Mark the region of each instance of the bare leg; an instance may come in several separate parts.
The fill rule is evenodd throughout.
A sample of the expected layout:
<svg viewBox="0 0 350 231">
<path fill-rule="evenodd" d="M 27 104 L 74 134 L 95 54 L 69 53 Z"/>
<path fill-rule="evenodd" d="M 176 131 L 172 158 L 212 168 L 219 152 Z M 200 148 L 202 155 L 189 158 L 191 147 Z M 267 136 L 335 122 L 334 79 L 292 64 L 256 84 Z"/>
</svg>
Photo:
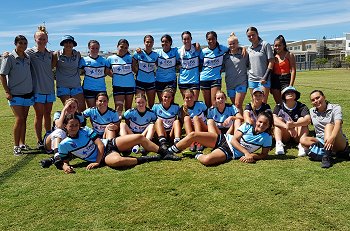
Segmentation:
<svg viewBox="0 0 350 231">
<path fill-rule="evenodd" d="M 215 105 L 216 99 L 215 99 L 217 91 L 221 89 L 221 87 L 212 87 L 210 90 L 211 103 L 210 107 L 211 106 Z"/>
<path fill-rule="evenodd" d="M 333 146 L 333 151 L 337 152 L 339 151 L 343 151 L 346 147 L 346 139 L 340 131 L 339 131 L 335 138 L 335 140 Z M 325 132 L 324 137 L 325 135 L 325 140 L 329 138 L 333 131 L 334 127 L 334 125 L 332 124 L 327 124 L 325 128 Z"/>
<path fill-rule="evenodd" d="M 133 100 L 134 94 L 128 94 L 130 95 L 125 95 L 125 111 L 128 111 L 126 110 L 131 109 Z"/>
<path fill-rule="evenodd" d="M 156 92 L 155 90 L 150 90 L 146 91 L 146 92 L 148 103 L 148 107 L 151 108 L 152 108 L 155 102 L 155 98 Z"/>
<path fill-rule="evenodd" d="M 224 152 L 219 149 L 216 149 L 210 153 L 206 155 L 201 155 L 198 157 L 198 161 L 204 165 L 207 166 L 216 165 L 221 164 L 226 162 L 226 156 Z"/>
<path fill-rule="evenodd" d="M 216 125 L 215 121 L 212 119 L 208 119 L 207 123 L 208 125 L 208 132 L 214 133 L 217 134 L 221 134 L 221 132 Z"/>
<path fill-rule="evenodd" d="M 114 99 L 115 109 L 121 117 L 123 111 L 125 98 L 125 95 L 114 95 Z"/>
<path fill-rule="evenodd" d="M 13 128 L 14 140 L 14 144 L 15 146 L 19 146 L 21 144 L 25 144 L 25 139 L 26 121 L 29 109 L 29 107 L 17 106 L 11 106 L 11 108 L 15 117 L 15 123 Z"/>
<path fill-rule="evenodd" d="M 194 131 L 193 125 L 191 120 L 190 116 L 185 116 L 184 119 L 184 127 L 187 135 Z"/>
<path fill-rule="evenodd" d="M 278 89 L 271 89 L 271 92 L 274 98 L 275 103 L 277 104 L 282 103 L 281 91 Z"/>
<path fill-rule="evenodd" d="M 211 90 L 207 89 L 203 89 L 201 90 L 202 92 L 203 98 L 205 103 L 208 108 L 212 106 L 211 97 Z"/>
<path fill-rule="evenodd" d="M 116 168 L 121 167 L 131 167 L 137 165 L 137 159 L 135 158 L 126 157 L 122 157 L 119 153 L 115 152 L 113 152 L 106 156 L 104 160 L 107 166 Z"/>
<path fill-rule="evenodd" d="M 44 104 L 40 103 L 35 103 L 33 107 L 34 107 L 35 113 L 34 121 L 34 125 L 37 141 L 37 142 L 41 142 L 42 140 L 42 127 L 44 112 Z"/>
<path fill-rule="evenodd" d="M 149 140 L 141 134 L 129 134 L 131 135 L 122 136 L 115 138 L 115 142 L 117 146 L 120 151 L 126 151 L 130 149 L 134 146 L 139 144 L 147 151 L 154 152 L 158 152 L 159 148 L 156 144 Z"/>
<path fill-rule="evenodd" d="M 53 103 L 49 102 L 51 103 L 45 103 L 44 106 L 44 127 L 46 131 L 47 132 L 51 130 L 52 123 L 51 122 L 51 115 Z"/>
<path fill-rule="evenodd" d="M 96 106 L 96 100 L 93 98 L 85 98 L 86 103 L 88 108 L 91 108 Z"/>
<path fill-rule="evenodd" d="M 270 88 L 263 87 L 264 91 L 264 97 L 263 102 L 266 103 L 267 103 L 269 94 Z"/>
<path fill-rule="evenodd" d="M 213 133 L 207 132 L 191 132 L 191 133 L 177 143 L 176 146 L 179 150 L 183 150 L 190 146 L 192 142 L 197 142 L 208 147 L 213 148 L 215 147 L 218 135 Z"/>
<path fill-rule="evenodd" d="M 235 98 L 234 105 L 236 106 L 239 111 L 242 116 L 243 114 L 243 104 L 246 94 L 247 93 L 237 93 Z"/>
</svg>

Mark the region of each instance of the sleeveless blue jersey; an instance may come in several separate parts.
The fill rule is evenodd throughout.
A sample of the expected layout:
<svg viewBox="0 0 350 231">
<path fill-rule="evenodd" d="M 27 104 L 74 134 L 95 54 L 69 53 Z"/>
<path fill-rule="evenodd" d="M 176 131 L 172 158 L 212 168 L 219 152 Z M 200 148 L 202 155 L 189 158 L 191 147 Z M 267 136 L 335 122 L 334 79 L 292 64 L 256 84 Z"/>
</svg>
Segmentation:
<svg viewBox="0 0 350 231">
<path fill-rule="evenodd" d="M 80 128 L 78 132 L 77 137 L 74 138 L 68 137 L 61 141 L 58 147 L 59 155 L 62 160 L 66 160 L 68 159 L 70 154 L 75 156 L 86 161 L 92 162 L 96 162 L 98 154 L 98 150 L 97 145 L 93 142 L 97 139 L 97 135 L 91 128 L 85 127 L 84 128 Z"/>
<path fill-rule="evenodd" d="M 139 55 L 137 52 L 134 53 L 133 58 L 138 61 L 138 71 L 136 75 L 137 80 L 142 82 L 151 83 L 155 82 L 155 78 L 156 62 L 158 58 L 158 54 L 157 53 L 153 51 L 149 54 L 147 54 L 143 49 L 142 51 Z"/>
<path fill-rule="evenodd" d="M 119 117 L 118 112 L 108 107 L 106 112 L 102 114 L 100 112 L 96 107 L 92 107 L 85 110 L 82 114 L 83 114 L 85 118 L 90 118 L 90 121 L 92 125 L 94 131 L 101 137 L 102 137 L 105 131 L 106 126 L 111 123 L 116 123 L 119 121 Z"/>
<path fill-rule="evenodd" d="M 215 122 L 218 128 L 224 128 L 223 124 L 222 124 L 227 118 L 231 116 L 235 116 L 238 112 L 238 110 L 234 105 L 230 104 L 225 104 L 225 107 L 223 112 L 221 113 L 218 109 L 217 107 L 212 107 L 208 109 L 207 119 L 213 119 Z M 232 125 L 230 124 L 225 128 L 228 128 Z"/>
<path fill-rule="evenodd" d="M 223 58 L 228 49 L 227 47 L 220 45 L 218 46 L 214 49 L 212 50 L 208 47 L 203 49 L 200 55 L 200 59 L 203 66 L 200 75 L 200 81 L 210 81 L 214 80 L 221 79 L 221 70 L 223 62 Z"/>
<path fill-rule="evenodd" d="M 183 47 L 179 49 L 178 48 L 178 53 L 180 61 L 181 66 L 179 76 L 179 81 L 178 79 L 179 84 L 198 84 L 199 82 L 199 64 L 200 60 L 199 57 L 201 52 L 192 49 L 188 51 L 188 50 L 183 49 L 185 48 Z"/>
<path fill-rule="evenodd" d="M 110 70 L 111 68 L 113 72 L 113 78 L 112 82 L 113 86 L 126 87 L 135 87 L 135 82 L 134 75 L 132 71 L 132 59 L 131 55 L 128 53 L 122 57 L 115 55 L 109 56 L 107 59 L 109 66 Z"/>
<path fill-rule="evenodd" d="M 178 51 L 177 53 L 177 48 L 172 48 L 167 52 L 165 52 L 161 49 L 157 49 L 156 51 L 158 55 L 157 66 L 156 77 L 156 81 L 161 82 L 167 82 L 176 80 L 176 65 L 179 58 Z"/>
<path fill-rule="evenodd" d="M 145 109 L 147 110 L 143 113 L 139 112 L 136 108 L 134 108 L 127 110 L 124 114 L 124 118 L 129 121 L 129 126 L 133 133 L 142 133 L 147 127 L 150 123 L 154 123 L 156 121 L 157 117 L 155 113 L 148 108 Z"/>
<path fill-rule="evenodd" d="M 203 120 L 205 123 L 206 119 L 207 107 L 204 102 L 200 101 L 195 101 L 194 105 L 192 107 L 188 107 L 188 113 L 191 119 L 195 116 L 197 116 Z"/>
<path fill-rule="evenodd" d="M 104 57 L 100 56 L 99 56 L 95 59 L 89 56 L 81 58 L 79 64 L 79 68 L 84 70 L 85 74 L 83 84 L 83 89 L 85 89 L 93 91 L 106 91 L 105 76 L 105 68 L 109 66 L 107 61 Z"/>
<path fill-rule="evenodd" d="M 179 110 L 179 105 L 174 103 L 175 104 L 171 104 L 169 108 L 167 109 L 164 108 L 162 104 L 158 103 L 159 104 L 154 104 L 152 108 L 152 111 L 154 111 L 157 117 L 163 120 L 163 124 L 166 131 L 170 131 L 172 128 L 173 124 L 177 117 Z"/>
<path fill-rule="evenodd" d="M 247 123 L 243 123 L 239 128 L 238 131 L 244 134 L 240 140 L 240 143 L 248 152 L 253 153 L 259 149 L 260 148 L 270 148 L 272 145 L 272 136 L 269 134 L 265 132 L 257 134 L 254 131 L 254 126 L 251 125 Z M 239 151 L 232 146 L 230 146 L 230 148 L 232 147 L 234 151 L 233 151 L 235 159 L 245 155 Z M 229 142 L 231 145 L 232 136 L 231 134 L 230 140 Z"/>
</svg>

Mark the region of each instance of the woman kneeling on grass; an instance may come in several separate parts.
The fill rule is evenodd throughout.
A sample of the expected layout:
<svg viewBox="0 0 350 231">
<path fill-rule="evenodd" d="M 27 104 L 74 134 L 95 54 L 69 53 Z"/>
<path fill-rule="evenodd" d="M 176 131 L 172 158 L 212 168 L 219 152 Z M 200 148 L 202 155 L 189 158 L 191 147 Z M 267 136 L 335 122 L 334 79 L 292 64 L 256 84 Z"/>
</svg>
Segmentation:
<svg viewBox="0 0 350 231">
<path fill-rule="evenodd" d="M 263 111 L 258 116 L 255 127 L 245 122 L 233 135 L 228 134 L 218 135 L 216 133 L 204 132 L 193 132 L 168 149 L 173 153 L 178 153 L 190 146 L 191 142 L 198 142 L 214 149 L 212 152 L 206 155 L 200 153 L 195 156 L 203 165 L 209 166 L 222 164 L 232 159 L 240 159 L 241 162 L 248 163 L 253 163 L 259 160 L 267 158 L 272 142 L 272 137 L 271 135 L 273 123 L 273 117 L 271 111 Z M 253 153 L 260 148 L 263 148 L 260 154 Z"/>
<path fill-rule="evenodd" d="M 63 169 L 65 173 L 74 173 L 74 169 L 69 165 L 69 161 L 72 156 L 75 156 L 91 163 L 85 168 L 88 170 L 99 167 L 103 163 L 110 167 L 116 168 L 125 167 L 130 167 L 147 162 L 160 160 L 162 156 L 165 157 L 167 153 L 173 155 L 166 150 L 161 149 L 155 144 L 140 134 L 136 134 L 110 139 L 100 139 L 96 133 L 91 129 L 87 127 L 81 128 L 79 118 L 73 115 L 67 115 L 64 121 L 67 137 L 59 145 L 59 157 L 55 164 L 59 168 Z M 137 144 L 141 144 L 147 151 L 159 153 L 161 155 L 151 156 L 143 156 L 135 158 L 133 157 L 122 157 L 119 153 L 130 149 Z"/>
<path fill-rule="evenodd" d="M 345 135 L 342 130 L 342 110 L 340 106 L 336 104 L 332 104 L 327 101 L 325 96 L 323 92 L 319 90 L 313 90 L 310 95 L 310 99 L 313 106 L 310 110 L 311 119 L 315 129 L 316 137 L 304 137 L 300 139 L 300 143 L 306 147 L 310 148 L 309 156 L 311 160 L 322 161 L 321 166 L 323 168 L 327 168 L 331 167 L 332 157 L 331 158 L 332 152 L 335 152 L 337 157 L 349 159 L 349 148 L 347 139 Z"/>
</svg>

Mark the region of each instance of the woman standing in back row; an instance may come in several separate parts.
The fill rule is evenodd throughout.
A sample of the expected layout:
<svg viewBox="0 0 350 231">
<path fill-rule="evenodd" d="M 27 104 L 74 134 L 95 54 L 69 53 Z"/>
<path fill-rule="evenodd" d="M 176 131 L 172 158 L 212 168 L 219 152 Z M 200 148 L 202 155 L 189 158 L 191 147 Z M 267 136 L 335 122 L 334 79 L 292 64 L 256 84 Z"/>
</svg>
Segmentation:
<svg viewBox="0 0 350 231">
<path fill-rule="evenodd" d="M 77 99 L 79 103 L 79 112 L 85 111 L 85 104 L 83 92 L 81 85 L 80 73 L 79 68 L 79 63 L 81 56 L 79 52 L 72 48 L 78 45 L 77 44 L 73 37 L 69 35 L 64 35 L 60 43 L 60 46 L 63 46 L 63 49 L 58 51 L 54 53 L 53 63 L 56 68 L 56 77 L 57 95 L 60 99 L 64 105 L 66 100 L 72 97 Z"/>
<path fill-rule="evenodd" d="M 246 32 L 247 37 L 251 43 L 247 50 L 248 51 L 250 64 L 248 70 L 248 84 L 251 94 L 253 89 L 261 86 L 264 90 L 264 98 L 263 102 L 267 103 L 269 92 L 271 85 L 270 75 L 271 75 L 274 63 L 274 57 L 271 46 L 270 44 L 262 40 L 259 36 L 258 30 L 254 27 L 249 27 Z"/>
</svg>

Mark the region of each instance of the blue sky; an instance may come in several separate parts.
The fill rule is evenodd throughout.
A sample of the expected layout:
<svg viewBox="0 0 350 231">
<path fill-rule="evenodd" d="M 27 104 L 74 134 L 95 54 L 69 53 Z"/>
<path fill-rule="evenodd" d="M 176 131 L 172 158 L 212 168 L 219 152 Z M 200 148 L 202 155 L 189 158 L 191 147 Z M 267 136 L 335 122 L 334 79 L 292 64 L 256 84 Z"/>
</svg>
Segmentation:
<svg viewBox="0 0 350 231">
<path fill-rule="evenodd" d="M 193 41 L 205 44 L 205 35 L 207 31 L 213 30 L 218 33 L 218 41 L 226 45 L 227 38 L 231 31 L 236 33 L 242 46 L 249 44 L 244 32 L 250 26 L 255 26 L 259 31 L 260 37 L 271 43 L 279 34 L 283 34 L 287 40 L 297 40 L 327 37 L 344 37 L 344 33 L 350 32 L 350 0 L 291 0 L 287 1 L 243 0 L 204 0 L 198 1 L 184 0 L 168 1 L 150 0 L 134 0 L 130 1 L 102 0 L 68 1 L 36 0 L 22 1 L 2 1 L 1 6 L 0 33 L 0 51 L 12 50 L 14 37 L 19 34 L 25 35 L 29 41 L 29 46 L 34 46 L 33 35 L 39 25 L 45 22 L 49 35 L 49 41 L 48 48 L 54 50 L 60 49 L 59 43 L 62 36 L 68 34 L 73 35 L 78 43 L 77 50 L 87 51 L 87 43 L 91 38 L 100 41 L 102 51 L 114 51 L 118 40 L 122 38 L 128 39 L 131 47 L 143 47 L 143 36 L 151 33 L 155 38 L 155 46 L 160 47 L 160 38 L 165 32 L 173 36 L 173 46 L 181 46 L 181 40 L 180 36 L 183 31 L 188 30 L 192 32 Z"/>
</svg>

